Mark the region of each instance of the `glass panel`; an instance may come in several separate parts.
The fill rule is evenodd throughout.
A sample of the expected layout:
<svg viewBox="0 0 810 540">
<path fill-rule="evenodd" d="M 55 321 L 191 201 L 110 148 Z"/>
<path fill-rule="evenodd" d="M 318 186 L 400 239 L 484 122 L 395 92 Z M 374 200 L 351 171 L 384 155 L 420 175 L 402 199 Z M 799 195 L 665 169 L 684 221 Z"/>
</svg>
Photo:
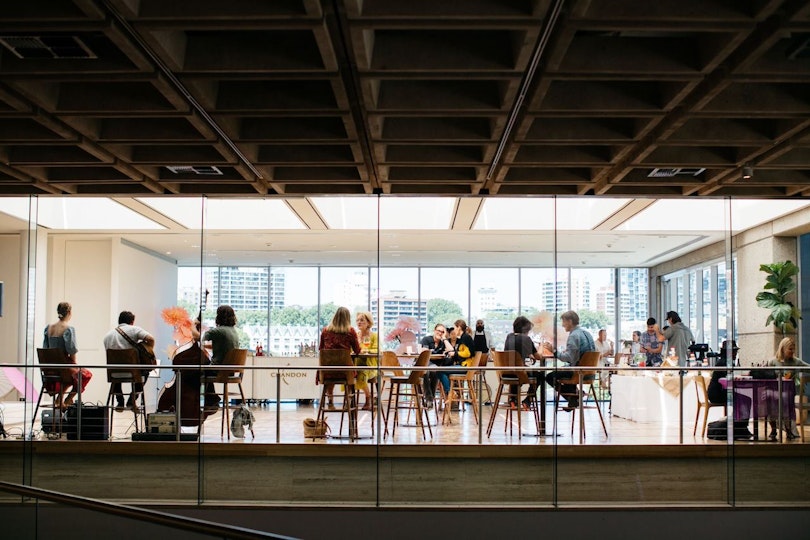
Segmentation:
<svg viewBox="0 0 810 540">
<path fill-rule="evenodd" d="M 569 292 L 571 299 L 571 309 L 579 314 L 581 327 L 588 330 L 595 338 L 600 328 L 606 328 L 608 336 L 615 336 L 615 325 L 616 303 L 613 273 L 612 269 L 598 268 L 581 269 L 576 268 L 571 270 L 571 278 Z M 608 337 L 613 341 L 614 337 Z"/>
<path fill-rule="evenodd" d="M 486 198 L 477 214 L 479 198 L 353 197 L 322 213 L 327 223 L 304 223 L 283 199 L 213 199 L 168 197 L 90 202 L 123 211 L 122 215 L 101 214 L 117 228 L 110 230 L 79 229 L 87 224 L 80 198 L 18 198 L 0 199 L 4 316 L 0 321 L 0 334 L 35 390 L 10 390 L 3 399 L 3 422 L 11 434 L 44 437 L 41 409 L 34 416 L 34 395 L 42 383 L 35 352 L 60 300 L 72 302 L 79 349 L 77 361 L 94 376 L 81 400 L 105 404 L 108 388 L 103 339 L 123 309 L 135 312 L 138 324 L 157 337 L 161 376 L 150 376 L 145 392 L 148 413 L 160 408 L 159 394 L 173 375 L 169 344 L 179 345 L 159 313 L 165 308 L 179 305 L 194 319 L 203 305 L 203 324 L 214 327 L 217 305 L 226 304 L 235 308 L 239 346 L 249 349 L 243 381 L 244 400 L 256 417 L 257 443 L 355 445 L 362 460 L 341 456 L 337 475 L 351 491 L 354 504 L 409 504 L 396 494 L 402 477 L 414 471 L 449 478 L 476 466 L 488 480 L 497 460 L 436 460 L 437 444 L 490 444 L 513 448 L 522 472 L 511 481 L 528 481 L 532 487 L 505 504 L 547 504 L 556 492 L 560 504 L 602 502 L 603 495 L 586 494 L 576 484 L 586 467 L 564 456 L 554 465 L 553 445 L 625 445 L 645 455 L 677 443 L 685 456 L 701 457 L 697 473 L 666 470 L 690 481 L 688 501 L 727 502 L 728 492 L 744 503 L 763 503 L 755 488 L 770 480 L 757 471 L 766 464 L 788 479 L 796 461 L 774 465 L 753 446 L 733 464 L 726 459 L 724 441 L 709 442 L 692 422 L 698 410 L 697 368 L 686 369 L 681 390 L 680 367 L 653 370 L 625 365 L 600 366 L 588 405 L 598 405 L 605 418 L 605 437 L 596 408 L 585 411 L 585 435 L 580 443 L 577 412 L 555 411 L 550 390 L 545 408 L 552 439 L 533 437 L 532 415 L 524 412 L 521 437 L 509 432 L 504 409 L 498 411 L 490 438 L 485 431 L 494 407 L 484 403 L 480 425 L 467 407 L 429 412 L 433 434 L 422 437 L 412 415 L 386 436 L 365 410 L 360 415 L 361 441 L 304 439 L 302 420 L 316 417 L 323 386 L 315 384 L 320 332 L 340 305 L 352 311 L 372 309 L 384 349 L 399 349 L 403 365 L 414 360 L 406 352 L 438 322 L 484 319 L 496 348 L 502 348 L 518 312 L 535 322 L 529 337 L 537 343 L 548 339 L 563 349 L 567 337 L 554 317 L 571 308 L 579 313 L 582 327 L 594 333 L 603 326 L 620 351 L 632 347 L 632 331 L 643 330 L 646 316 L 678 311 L 697 339 L 716 350 L 723 339 L 736 336 L 744 369 L 772 358 L 779 340 L 754 299 L 764 286 L 761 263 L 799 258 L 793 234 L 807 223 L 806 201 L 695 200 L 653 202 L 584 198 Z M 312 491 L 270 488 L 299 463 L 301 446 L 258 461 L 221 452 L 223 407 L 218 407 L 202 428 L 204 461 L 195 447 L 150 447 L 150 452 L 166 453 L 156 472 L 172 481 L 165 493 L 180 502 L 236 500 L 247 490 L 224 481 L 235 467 L 267 467 L 246 485 L 253 499 L 287 503 L 311 503 Z M 2 456 L 14 479 L 21 468 L 33 485 L 64 487 L 63 468 L 81 464 L 80 456 L 62 454 L 50 451 Z M 660 503 L 675 495 L 648 487 L 661 485 L 652 464 L 643 463 L 628 483 L 618 482 L 612 502 Z M 78 487 L 85 494 L 140 499 L 148 488 L 101 479 Z M 112 424 L 112 439 L 131 439 L 134 429 L 131 411 L 118 412 Z M 378 443 L 384 448 L 413 443 L 413 463 L 362 447 Z M 487 501 L 488 491 L 476 488 L 449 502 Z M 100 470 L 114 468 L 120 454 L 92 458 Z M 685 210 L 702 217 L 682 224 L 665 217 Z M 739 419 L 766 439 L 771 426 Z M 742 406 L 727 394 L 731 424 Z M 494 394 L 498 377 L 491 370 L 484 379 Z M 777 501 L 797 494 L 787 481 Z M 722 407 L 711 407 L 709 422 L 722 417 Z M 332 413 L 331 429 L 340 433 L 340 417 Z M 414 225 L 413 216 L 422 212 L 430 217 Z M 186 426 L 186 434 L 196 439 L 197 426 Z M 280 222 L 263 214 L 279 211 Z M 184 369 L 191 378 L 198 365 Z M 237 221 L 226 217 L 242 211 Z"/>
<path fill-rule="evenodd" d="M 474 326 L 478 319 L 483 320 L 492 345 L 502 346 L 507 334 L 512 332 L 512 324 L 519 311 L 519 271 L 515 268 L 472 268 L 471 273 L 471 308 L 470 325 Z"/>
<path fill-rule="evenodd" d="M 620 356 L 616 357 L 617 362 L 623 360 L 628 361 L 634 355 L 640 352 L 639 342 L 642 332 L 647 332 L 646 321 L 650 314 L 648 296 L 648 272 L 646 268 L 618 268 L 619 278 L 620 312 L 618 333 L 619 337 L 615 351 Z"/>
<path fill-rule="evenodd" d="M 470 302 L 468 276 L 468 271 L 463 268 L 422 268 L 420 272 L 420 281 L 421 288 L 420 297 L 426 307 L 426 321 L 423 326 L 424 330 L 421 335 L 430 335 L 435 325 L 440 323 L 446 326 L 451 326 L 457 319 L 467 319 L 468 307 Z"/>
</svg>

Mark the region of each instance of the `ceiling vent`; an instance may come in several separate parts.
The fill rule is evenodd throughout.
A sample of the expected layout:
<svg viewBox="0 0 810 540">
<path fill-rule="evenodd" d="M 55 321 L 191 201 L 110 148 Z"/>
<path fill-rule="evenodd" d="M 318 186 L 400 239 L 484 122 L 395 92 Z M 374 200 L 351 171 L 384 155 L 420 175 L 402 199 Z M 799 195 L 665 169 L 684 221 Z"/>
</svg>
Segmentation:
<svg viewBox="0 0 810 540">
<path fill-rule="evenodd" d="M 697 176 L 704 172 L 706 168 L 654 168 L 648 175 L 648 177 L 655 178 L 669 178 L 679 176 Z"/>
<path fill-rule="evenodd" d="M 60 35 L 52 35 L 48 36 L 0 36 L 0 43 L 13 54 L 20 59 L 96 59 L 97 57 L 92 51 L 78 36 Z"/>
<path fill-rule="evenodd" d="M 219 176 L 223 175 L 222 171 L 216 166 L 167 166 L 166 168 L 174 174 L 191 173 L 203 176 Z"/>
</svg>

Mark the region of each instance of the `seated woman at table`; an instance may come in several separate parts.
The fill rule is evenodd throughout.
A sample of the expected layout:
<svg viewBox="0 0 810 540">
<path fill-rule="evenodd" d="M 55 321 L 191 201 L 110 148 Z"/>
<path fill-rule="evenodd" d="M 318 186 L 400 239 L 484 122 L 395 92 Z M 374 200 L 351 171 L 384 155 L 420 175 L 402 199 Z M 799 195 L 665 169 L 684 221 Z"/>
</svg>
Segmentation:
<svg viewBox="0 0 810 540">
<path fill-rule="evenodd" d="M 534 343 L 528 335 L 529 331 L 533 328 L 533 324 L 529 319 L 524 316 L 518 316 L 513 323 L 513 332 L 507 335 L 504 345 L 504 351 L 517 351 L 521 359 L 543 360 L 543 355 L 537 349 Z M 518 385 L 510 385 L 509 395 L 510 393 L 509 402 L 510 408 L 517 409 L 517 401 Z M 530 401 L 528 396 L 537 392 L 537 384 L 533 383 L 529 387 L 526 398 L 522 402 L 521 407 L 525 410 L 529 410 Z M 542 381 L 543 372 L 536 374 L 530 371 L 529 376 Z"/>
<path fill-rule="evenodd" d="M 358 339 L 360 343 L 361 353 L 366 354 L 376 354 L 378 351 L 378 333 L 370 331 L 374 323 L 372 314 L 369 312 L 358 312 L 356 315 L 356 323 Z M 365 404 L 361 410 L 371 410 L 372 406 L 370 391 L 368 380 L 374 378 L 376 374 L 376 369 L 370 369 L 366 370 L 358 370 L 356 378 L 356 387 L 363 392 L 365 396 Z M 368 356 L 356 359 L 354 364 L 373 367 L 377 366 L 377 361 L 375 357 Z"/>
<path fill-rule="evenodd" d="M 786 337 L 781 340 L 776 350 L 775 357 L 766 364 L 770 367 L 778 367 L 783 368 L 805 366 L 810 365 L 795 356 L 796 345 L 794 339 L 790 337 Z M 787 415 L 784 411 L 782 416 L 787 439 L 795 439 L 799 435 L 794 421 L 788 420 L 789 414 L 793 409 L 792 395 L 783 390 L 783 394 L 782 399 L 783 407 L 788 408 Z M 789 370 L 779 371 L 779 376 L 793 381 L 794 385 L 800 385 L 800 372 Z M 777 439 L 777 427 L 778 409 L 775 415 L 772 413 L 768 418 L 771 429 L 769 437 L 772 441 Z M 800 392 L 802 389 L 796 387 L 796 392 Z"/>
<path fill-rule="evenodd" d="M 432 355 L 444 355 L 445 349 L 445 343 L 444 343 L 446 331 L 445 325 L 438 323 L 434 327 L 433 334 L 424 337 L 420 342 L 420 346 L 430 350 Z M 437 371 L 430 371 L 425 373 L 423 384 L 425 400 L 425 406 L 429 408 L 433 408 L 433 399 L 439 379 Z M 441 364 L 441 360 L 437 360 L 432 358 L 430 362 L 430 366 L 437 366 Z"/>
<path fill-rule="evenodd" d="M 437 360 L 439 367 L 445 367 L 452 366 L 454 361 L 455 351 L 459 341 L 455 326 L 447 325 L 445 331 L 443 343 L 443 350 L 444 358 Z M 450 372 L 446 372 L 436 371 L 436 376 L 437 380 L 443 387 L 445 394 L 449 391 L 450 384 L 449 379 Z"/>
<path fill-rule="evenodd" d="M 735 413 L 734 428 L 735 438 L 746 438 L 754 436 L 748 430 L 748 425 L 751 414 L 752 399 L 743 393 L 737 393 L 734 401 Z M 717 370 L 712 372 L 711 378 L 707 388 L 707 397 L 709 402 L 715 404 L 727 404 L 727 390 L 722 384 L 720 380 L 727 377 L 727 371 Z M 730 357 L 731 365 L 735 364 L 739 350 L 735 340 L 724 340 L 720 349 L 721 355 L 715 359 L 715 367 L 721 367 L 727 366 Z"/>
<path fill-rule="evenodd" d="M 727 391 L 720 382 L 720 379 L 727 377 L 727 371 L 717 370 L 712 372 L 711 379 L 707 388 L 707 395 L 709 403 L 718 404 L 725 404 L 727 399 Z M 734 340 L 724 340 L 720 349 L 720 356 L 715 359 L 715 367 L 723 367 L 728 365 L 727 361 L 727 357 L 730 352 L 731 358 L 731 364 L 734 365 L 739 349 Z"/>
<path fill-rule="evenodd" d="M 360 354 L 361 349 L 357 334 L 351 326 L 351 316 L 349 310 L 344 307 L 339 307 L 336 312 L 330 324 L 324 328 L 320 337 L 319 347 L 319 351 L 326 349 L 343 349 L 352 351 L 355 354 Z M 333 395 L 334 384 L 324 383 L 327 399 L 327 406 L 330 410 L 334 408 Z"/>
<path fill-rule="evenodd" d="M 453 326 L 448 328 L 448 339 L 445 340 L 445 347 L 446 355 L 442 366 L 461 366 L 468 367 L 471 360 L 475 347 L 473 339 L 467 329 L 466 321 L 460 319 L 455 322 Z M 452 371 L 438 372 L 438 378 L 442 385 L 446 394 L 450 389 L 449 374 L 462 374 L 466 371 L 461 371 Z"/>
</svg>

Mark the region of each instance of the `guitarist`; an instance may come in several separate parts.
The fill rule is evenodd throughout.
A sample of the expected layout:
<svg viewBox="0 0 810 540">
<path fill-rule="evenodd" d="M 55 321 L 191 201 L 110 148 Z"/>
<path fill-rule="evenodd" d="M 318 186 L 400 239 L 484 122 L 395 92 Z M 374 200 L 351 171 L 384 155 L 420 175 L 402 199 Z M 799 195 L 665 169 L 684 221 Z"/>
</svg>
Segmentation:
<svg viewBox="0 0 810 540">
<path fill-rule="evenodd" d="M 129 311 L 122 311 L 119 315 L 118 326 L 106 334 L 103 339 L 104 349 L 135 349 L 137 343 L 142 343 L 148 351 L 152 353 L 155 343 L 154 337 L 143 329 L 134 325 L 135 315 Z M 142 369 L 143 379 L 143 384 L 135 384 L 132 392 L 127 400 L 126 407 L 131 408 L 136 406 L 137 400 L 147 380 L 150 370 Z M 112 383 L 112 392 L 116 394 L 116 411 L 124 411 L 124 401 L 121 387 L 121 383 Z"/>
</svg>

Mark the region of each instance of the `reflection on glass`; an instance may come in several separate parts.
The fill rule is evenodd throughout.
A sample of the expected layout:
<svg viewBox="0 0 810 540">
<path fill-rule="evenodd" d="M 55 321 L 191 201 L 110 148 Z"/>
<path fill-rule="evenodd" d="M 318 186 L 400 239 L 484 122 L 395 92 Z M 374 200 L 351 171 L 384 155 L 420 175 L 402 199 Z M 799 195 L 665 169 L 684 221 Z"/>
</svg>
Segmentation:
<svg viewBox="0 0 810 540">
<path fill-rule="evenodd" d="M 377 314 L 377 326 L 379 330 L 381 350 L 395 350 L 402 344 L 397 331 L 401 329 L 403 320 L 408 321 L 408 329 L 419 337 L 425 335 L 426 329 L 421 323 L 427 319 L 427 304 L 425 300 L 419 298 L 418 275 L 418 268 L 379 268 L 379 294 L 372 294 L 372 313 Z M 414 319 L 415 324 L 410 324 L 410 318 Z M 373 275 L 372 284 L 376 283 Z M 417 347 L 418 339 L 416 344 L 410 346 Z"/>
</svg>

